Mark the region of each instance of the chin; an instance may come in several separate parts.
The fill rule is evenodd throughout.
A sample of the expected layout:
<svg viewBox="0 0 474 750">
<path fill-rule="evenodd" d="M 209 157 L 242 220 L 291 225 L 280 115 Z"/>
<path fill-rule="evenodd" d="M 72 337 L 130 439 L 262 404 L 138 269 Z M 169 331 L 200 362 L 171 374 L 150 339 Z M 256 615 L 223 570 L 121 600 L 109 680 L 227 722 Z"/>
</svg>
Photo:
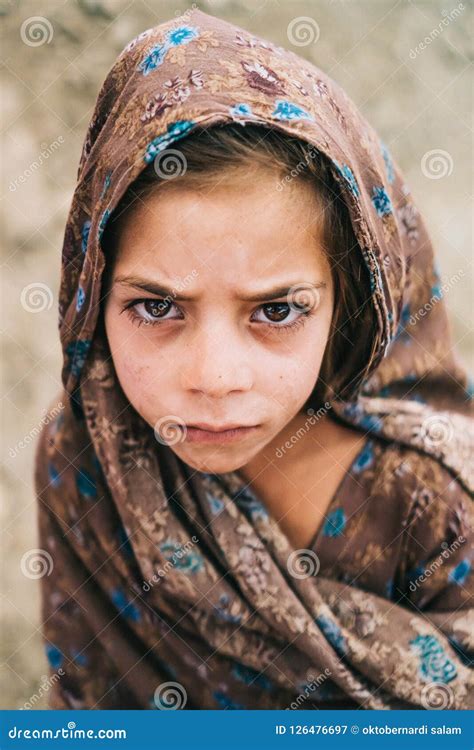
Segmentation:
<svg viewBox="0 0 474 750">
<path fill-rule="evenodd" d="M 183 455 L 179 456 L 186 464 L 200 472 L 207 473 L 224 473 L 238 470 L 248 462 L 251 457 L 244 458 L 240 455 L 234 454 L 234 457 L 229 450 L 229 455 L 212 455 L 199 457 L 195 457 Z"/>
</svg>

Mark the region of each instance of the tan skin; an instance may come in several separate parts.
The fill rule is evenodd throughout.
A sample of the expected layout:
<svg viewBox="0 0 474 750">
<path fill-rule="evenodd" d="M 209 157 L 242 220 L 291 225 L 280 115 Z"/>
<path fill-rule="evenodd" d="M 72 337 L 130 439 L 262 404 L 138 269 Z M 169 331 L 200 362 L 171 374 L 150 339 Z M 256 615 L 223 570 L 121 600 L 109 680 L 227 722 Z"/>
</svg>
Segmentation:
<svg viewBox="0 0 474 750">
<path fill-rule="evenodd" d="M 272 172 L 260 169 L 257 178 L 243 182 L 234 176 L 205 191 L 173 185 L 149 195 L 128 211 L 121 222 L 105 310 L 106 331 L 118 379 L 133 408 L 154 428 L 177 416 L 179 425 L 200 422 L 219 426 L 228 423 L 259 425 L 250 435 L 228 444 L 197 444 L 176 436 L 187 434 L 184 427 L 169 441 L 170 448 L 190 466 L 201 472 L 219 473 L 238 470 L 263 501 L 296 548 L 305 548 L 319 529 L 332 496 L 365 439 L 358 431 L 341 426 L 327 415 L 315 422 L 287 453 L 277 458 L 276 451 L 308 418 L 303 408 L 317 381 L 331 324 L 335 296 L 329 264 L 320 244 L 321 210 L 313 191 L 296 180 L 280 192 L 275 190 L 276 178 Z M 149 292 L 150 282 L 170 288 L 168 295 Z M 262 292 L 261 301 L 249 301 L 246 296 Z M 277 295 L 268 293 L 277 287 L 292 291 Z M 293 290 L 303 283 L 306 290 L 303 297 Z"/>
</svg>

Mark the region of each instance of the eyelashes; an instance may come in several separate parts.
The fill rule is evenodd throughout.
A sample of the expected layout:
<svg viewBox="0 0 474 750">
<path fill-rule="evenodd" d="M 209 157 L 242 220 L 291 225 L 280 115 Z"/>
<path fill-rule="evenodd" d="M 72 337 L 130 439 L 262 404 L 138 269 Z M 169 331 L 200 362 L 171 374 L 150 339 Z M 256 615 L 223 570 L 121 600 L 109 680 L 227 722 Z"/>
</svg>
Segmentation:
<svg viewBox="0 0 474 750">
<path fill-rule="evenodd" d="M 163 317 L 173 305 L 177 307 L 175 304 L 163 298 L 154 299 L 136 299 L 125 305 L 120 314 L 125 312 L 132 323 L 138 327 L 143 325 L 148 326 L 156 326 L 172 320 L 182 320 L 182 317 Z M 275 331 L 284 333 L 296 331 L 305 324 L 308 318 L 312 316 L 315 312 L 315 308 L 298 310 L 298 306 L 294 305 L 290 306 L 288 302 L 270 302 L 259 306 L 256 311 L 263 311 L 271 308 L 273 313 L 275 308 L 279 308 L 278 312 L 285 312 L 286 307 L 291 315 L 298 314 L 297 318 L 291 322 L 287 323 L 281 322 L 281 323 L 264 320 L 256 321 L 267 330 L 271 333 Z M 158 316 L 162 313 L 161 317 Z"/>
</svg>

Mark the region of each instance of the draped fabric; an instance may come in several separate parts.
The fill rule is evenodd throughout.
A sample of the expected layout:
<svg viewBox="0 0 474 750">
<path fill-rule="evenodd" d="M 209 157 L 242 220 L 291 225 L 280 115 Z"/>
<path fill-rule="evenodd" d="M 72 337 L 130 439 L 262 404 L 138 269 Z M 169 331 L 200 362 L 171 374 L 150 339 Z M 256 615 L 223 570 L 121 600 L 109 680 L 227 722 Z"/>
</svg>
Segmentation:
<svg viewBox="0 0 474 750">
<path fill-rule="evenodd" d="M 64 354 L 62 408 L 42 433 L 36 456 L 39 547 L 51 562 L 41 580 L 43 636 L 51 673 L 60 673 L 50 692 L 51 708 L 184 708 L 188 709 L 303 708 L 473 708 L 472 631 L 471 518 L 474 486 L 472 384 L 455 352 L 432 243 L 399 168 L 388 149 L 341 88 L 313 64 L 238 27 L 196 9 L 141 33 L 119 54 L 100 91 L 85 141 L 64 237 L 59 307 L 60 338 Z M 101 282 L 107 259 L 100 243 L 107 221 L 128 187 L 156 155 L 201 128 L 233 122 L 260 124 L 305 141 L 326 156 L 342 193 L 369 276 L 378 340 L 365 379 L 346 400 L 334 399 L 330 406 L 334 417 L 366 434 L 368 441 L 333 500 L 323 527 L 310 550 L 297 551 L 239 473 L 205 474 L 185 465 L 128 403 L 115 374 L 101 315 Z"/>
</svg>

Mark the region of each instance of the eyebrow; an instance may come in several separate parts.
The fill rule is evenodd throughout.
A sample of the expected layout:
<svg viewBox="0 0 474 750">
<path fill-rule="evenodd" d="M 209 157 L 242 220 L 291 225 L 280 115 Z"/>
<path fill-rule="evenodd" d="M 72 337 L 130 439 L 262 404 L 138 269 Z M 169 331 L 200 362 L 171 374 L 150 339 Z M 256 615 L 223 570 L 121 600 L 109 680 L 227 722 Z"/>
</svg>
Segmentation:
<svg viewBox="0 0 474 750">
<path fill-rule="evenodd" d="M 130 286 L 161 297 L 172 297 L 177 300 L 184 301 L 194 301 L 196 298 L 192 295 L 188 295 L 181 293 L 175 293 L 174 287 L 169 287 L 162 283 L 158 283 L 138 277 L 130 276 L 118 276 L 114 281 L 115 284 Z M 291 290 L 298 290 L 298 283 L 294 283 L 290 285 L 280 285 L 267 290 L 249 294 L 243 294 L 239 295 L 241 300 L 256 302 L 281 298 L 286 297 Z M 326 282 L 318 281 L 308 283 L 314 288 L 326 288 Z"/>
</svg>

